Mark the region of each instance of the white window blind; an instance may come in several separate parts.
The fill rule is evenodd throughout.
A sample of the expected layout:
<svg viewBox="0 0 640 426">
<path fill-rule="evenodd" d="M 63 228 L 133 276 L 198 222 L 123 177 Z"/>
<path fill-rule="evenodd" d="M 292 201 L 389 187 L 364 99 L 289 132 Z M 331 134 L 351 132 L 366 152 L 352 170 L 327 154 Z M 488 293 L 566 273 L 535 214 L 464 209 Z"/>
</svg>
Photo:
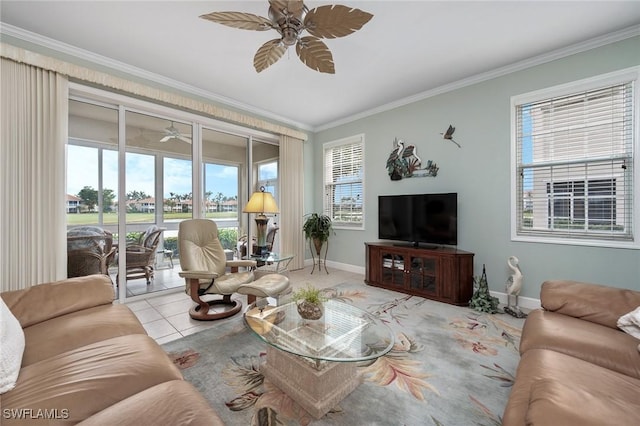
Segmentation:
<svg viewBox="0 0 640 426">
<path fill-rule="evenodd" d="M 364 198 L 363 194 L 364 184 L 364 134 L 337 141 L 324 144 L 324 196 L 323 205 L 325 214 L 332 218 L 334 227 L 356 228 L 361 229 L 364 225 Z"/>
<path fill-rule="evenodd" d="M 516 146 L 515 189 L 516 232 L 518 236 L 528 236 L 615 241 L 633 241 L 633 225 L 634 113 L 634 81 L 626 81 L 590 90 L 515 105 L 515 142 Z"/>
</svg>

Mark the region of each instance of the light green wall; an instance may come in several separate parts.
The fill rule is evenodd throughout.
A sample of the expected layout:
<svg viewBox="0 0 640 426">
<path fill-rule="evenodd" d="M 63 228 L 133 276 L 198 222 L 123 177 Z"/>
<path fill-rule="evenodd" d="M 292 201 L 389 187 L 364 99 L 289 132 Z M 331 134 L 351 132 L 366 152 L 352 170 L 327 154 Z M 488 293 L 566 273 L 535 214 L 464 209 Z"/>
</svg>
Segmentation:
<svg viewBox="0 0 640 426">
<path fill-rule="evenodd" d="M 533 243 L 511 242 L 510 237 L 510 97 L 516 95 L 629 67 L 640 65 L 640 37 L 636 37 L 483 82 L 316 133 L 313 138 L 314 171 L 313 202 L 317 212 L 322 209 L 322 143 L 361 133 L 365 133 L 365 195 L 366 215 L 364 231 L 338 230 L 332 238 L 328 257 L 331 261 L 363 267 L 365 263 L 364 241 L 377 241 L 377 197 L 381 194 L 393 194 L 439 192 L 457 192 L 459 201 L 458 211 L 459 249 L 475 252 L 475 276 L 480 274 L 485 263 L 491 291 L 504 291 L 504 284 L 511 271 L 506 266 L 507 256 L 516 255 L 519 259 L 526 280 L 521 296 L 538 298 L 540 283 L 548 279 L 574 279 L 640 290 L 640 250 L 618 249 Z M 434 160 L 441 168 L 436 178 L 415 178 L 391 181 L 386 173 L 385 164 L 395 136 L 415 145 L 422 160 Z M 450 124 L 456 127 L 455 138 L 462 146 L 462 150 L 439 135 Z"/>
<path fill-rule="evenodd" d="M 304 146 L 304 213 L 322 210 L 322 143 L 361 133 L 365 134 L 366 177 L 365 202 L 367 206 L 366 228 L 363 232 L 338 230 L 332 239 L 328 259 L 338 263 L 364 267 L 364 242 L 377 240 L 377 195 L 384 194 L 431 192 L 459 192 L 459 249 L 475 252 L 475 273 L 480 274 L 483 262 L 486 266 L 491 290 L 502 291 L 509 271 L 506 267 L 506 258 L 511 255 L 519 256 L 525 277 L 525 287 L 521 295 L 538 298 L 540 282 L 550 278 L 565 278 L 595 282 L 640 290 L 640 251 L 510 242 L 509 177 L 509 109 L 511 96 L 640 64 L 640 36 L 431 98 L 311 135 Z M 416 146 L 423 160 L 432 159 L 438 163 L 440 170 L 437 178 L 420 178 L 391 182 L 386 174 L 385 165 L 394 136 Z M 4 42 L 112 74 L 193 97 L 172 89 L 7 36 L 2 38 Z M 443 141 L 439 135 L 450 123 L 457 127 L 455 137 L 464 147 L 459 150 L 453 143 Z M 362 90 L 376 90 L 364 86 Z"/>
</svg>

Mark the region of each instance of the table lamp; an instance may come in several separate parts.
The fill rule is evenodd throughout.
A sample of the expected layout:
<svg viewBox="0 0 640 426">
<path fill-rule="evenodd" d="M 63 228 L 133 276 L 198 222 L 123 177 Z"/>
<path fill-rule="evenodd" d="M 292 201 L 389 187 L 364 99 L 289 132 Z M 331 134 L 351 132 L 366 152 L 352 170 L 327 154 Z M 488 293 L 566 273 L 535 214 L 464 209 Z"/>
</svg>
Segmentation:
<svg viewBox="0 0 640 426">
<path fill-rule="evenodd" d="M 254 192 L 243 210 L 244 213 L 257 213 L 255 220 L 257 227 L 257 254 L 262 255 L 267 253 L 266 240 L 267 226 L 269 218 L 264 215 L 264 213 L 279 213 L 278 207 L 271 193 L 265 191 L 265 189 L 262 185 L 259 192 Z"/>
</svg>

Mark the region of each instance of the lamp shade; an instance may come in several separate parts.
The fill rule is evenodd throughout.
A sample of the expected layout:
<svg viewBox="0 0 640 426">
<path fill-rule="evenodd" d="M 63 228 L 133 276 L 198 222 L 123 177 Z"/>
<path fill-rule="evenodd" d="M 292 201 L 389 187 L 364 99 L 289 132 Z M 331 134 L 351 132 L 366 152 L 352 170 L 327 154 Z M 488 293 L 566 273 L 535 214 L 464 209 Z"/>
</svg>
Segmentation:
<svg viewBox="0 0 640 426">
<path fill-rule="evenodd" d="M 246 205 L 243 210 L 244 213 L 279 213 L 279 210 L 274 198 L 271 193 L 262 191 L 260 192 L 254 192 Z"/>
</svg>

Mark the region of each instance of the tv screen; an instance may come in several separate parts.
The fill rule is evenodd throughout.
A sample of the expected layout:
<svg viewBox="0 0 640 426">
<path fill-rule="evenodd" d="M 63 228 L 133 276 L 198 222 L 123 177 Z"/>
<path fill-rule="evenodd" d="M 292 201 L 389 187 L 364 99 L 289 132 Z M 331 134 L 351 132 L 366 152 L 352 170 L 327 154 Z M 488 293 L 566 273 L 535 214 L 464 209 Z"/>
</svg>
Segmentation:
<svg viewBox="0 0 640 426">
<path fill-rule="evenodd" d="M 420 243 L 426 243 L 446 245 L 457 245 L 457 193 L 444 193 L 442 194 L 414 194 L 379 196 L 379 238 L 384 239 L 410 242 L 416 245 Z"/>
</svg>

